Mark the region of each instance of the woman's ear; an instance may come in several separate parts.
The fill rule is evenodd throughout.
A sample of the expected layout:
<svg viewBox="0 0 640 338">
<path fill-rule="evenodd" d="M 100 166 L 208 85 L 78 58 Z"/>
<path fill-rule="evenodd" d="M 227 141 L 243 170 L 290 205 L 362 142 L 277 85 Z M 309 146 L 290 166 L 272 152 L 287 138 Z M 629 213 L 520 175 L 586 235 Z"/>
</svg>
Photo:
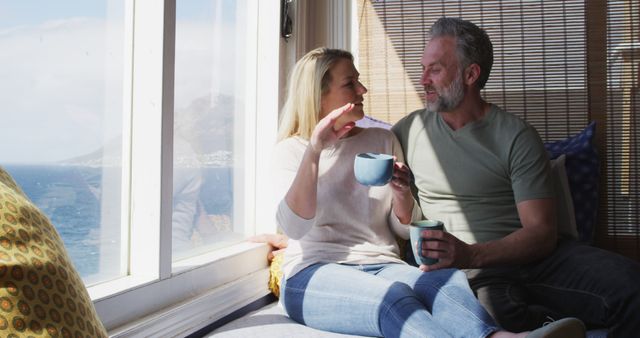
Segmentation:
<svg viewBox="0 0 640 338">
<path fill-rule="evenodd" d="M 481 71 L 481 69 L 479 65 L 475 63 L 474 63 L 470 65 L 464 70 L 464 80 L 466 85 L 473 85 L 478 79 L 480 75 Z"/>
</svg>

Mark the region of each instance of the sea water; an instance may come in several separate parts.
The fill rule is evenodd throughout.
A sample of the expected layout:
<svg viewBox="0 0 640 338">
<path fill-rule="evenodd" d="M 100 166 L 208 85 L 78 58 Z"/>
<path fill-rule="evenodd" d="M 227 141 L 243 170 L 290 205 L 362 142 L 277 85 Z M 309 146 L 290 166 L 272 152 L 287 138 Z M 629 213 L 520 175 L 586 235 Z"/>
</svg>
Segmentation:
<svg viewBox="0 0 640 338">
<path fill-rule="evenodd" d="M 103 180 L 104 176 L 114 177 L 119 180 L 119 168 L 104 168 L 92 166 L 66 165 L 5 165 L 4 167 L 28 196 L 46 215 L 59 233 L 74 264 L 83 279 L 86 279 L 99 273 L 100 265 L 105 263 L 100 256 L 109 250 L 104 250 L 105 246 L 114 246 L 119 247 L 118 238 L 110 238 L 101 233 L 101 227 L 119 227 L 119 210 L 110 210 L 113 224 L 101 224 L 110 218 L 105 216 L 104 204 L 101 200 Z M 233 209 L 232 168 L 202 168 L 203 182 L 199 198 L 208 215 L 230 215 Z M 118 263 L 118 257 L 114 257 L 114 265 Z M 119 206 L 119 200 L 111 204 Z M 119 186 L 121 182 L 114 182 Z M 115 196 L 120 196 L 119 191 Z"/>
</svg>

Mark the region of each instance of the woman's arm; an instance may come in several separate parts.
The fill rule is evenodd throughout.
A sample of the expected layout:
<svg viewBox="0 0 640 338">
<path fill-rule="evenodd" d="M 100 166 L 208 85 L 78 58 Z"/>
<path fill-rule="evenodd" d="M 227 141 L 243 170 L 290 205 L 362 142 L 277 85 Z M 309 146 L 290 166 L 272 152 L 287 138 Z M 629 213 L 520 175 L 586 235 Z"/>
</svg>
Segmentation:
<svg viewBox="0 0 640 338">
<path fill-rule="evenodd" d="M 274 256 L 279 253 L 284 251 L 288 245 L 288 237 L 283 234 L 261 234 L 248 238 L 249 241 L 259 243 L 266 243 L 270 245 L 271 250 L 267 257 L 269 263 L 273 260 Z"/>
<path fill-rule="evenodd" d="M 404 155 L 400 144 L 396 137 L 392 133 L 393 150 L 393 154 L 395 158 L 393 178 L 390 183 L 393 193 L 393 211 L 402 224 L 409 224 L 412 220 L 412 216 L 414 208 L 414 199 L 410 188 L 413 176 L 410 169 L 404 162 Z"/>
<path fill-rule="evenodd" d="M 320 151 L 316 151 L 310 144 L 305 151 L 303 158 L 293 182 L 286 195 L 285 200 L 290 209 L 298 216 L 305 219 L 311 219 L 315 217 L 317 202 L 317 185 Z"/>
<path fill-rule="evenodd" d="M 295 178 L 285 197 L 285 201 L 291 210 L 300 217 L 306 219 L 311 219 L 315 217 L 317 206 L 317 192 L 318 170 L 320 155 L 322 150 L 333 145 L 354 127 L 355 123 L 351 122 L 335 130 L 336 121 L 344 114 L 352 110 L 354 106 L 351 102 L 330 113 L 318 122 L 312 134 Z"/>
</svg>

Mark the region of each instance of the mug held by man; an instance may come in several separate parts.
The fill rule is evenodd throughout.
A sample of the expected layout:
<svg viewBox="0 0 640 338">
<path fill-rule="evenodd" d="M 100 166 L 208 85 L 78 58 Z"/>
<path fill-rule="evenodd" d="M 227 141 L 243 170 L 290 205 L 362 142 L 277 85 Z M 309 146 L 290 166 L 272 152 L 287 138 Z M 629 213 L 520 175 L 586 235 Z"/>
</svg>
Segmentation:
<svg viewBox="0 0 640 338">
<path fill-rule="evenodd" d="M 423 255 L 423 241 L 429 241 L 429 239 L 423 237 L 421 233 L 425 230 L 444 230 L 444 226 L 443 222 L 436 220 L 419 220 L 421 221 L 412 222 L 410 228 L 410 238 L 412 250 L 417 264 L 419 265 L 423 264 L 427 265 L 431 265 L 437 263 L 439 259 L 435 258 L 427 257 Z"/>
</svg>

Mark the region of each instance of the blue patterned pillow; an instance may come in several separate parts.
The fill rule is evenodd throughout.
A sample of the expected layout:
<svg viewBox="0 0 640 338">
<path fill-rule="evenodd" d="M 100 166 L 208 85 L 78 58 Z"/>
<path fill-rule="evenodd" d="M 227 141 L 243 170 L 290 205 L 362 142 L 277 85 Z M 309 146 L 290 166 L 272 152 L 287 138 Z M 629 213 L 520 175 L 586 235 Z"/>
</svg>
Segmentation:
<svg viewBox="0 0 640 338">
<path fill-rule="evenodd" d="M 595 121 L 589 124 L 586 128 L 579 133 L 566 139 L 553 142 L 545 142 L 545 146 L 552 160 L 563 154 L 567 155 L 565 165 L 574 206 L 576 222 L 580 242 L 592 243 L 597 218 L 599 171 L 599 162 L 596 149 L 593 143 L 595 132 Z"/>
</svg>

